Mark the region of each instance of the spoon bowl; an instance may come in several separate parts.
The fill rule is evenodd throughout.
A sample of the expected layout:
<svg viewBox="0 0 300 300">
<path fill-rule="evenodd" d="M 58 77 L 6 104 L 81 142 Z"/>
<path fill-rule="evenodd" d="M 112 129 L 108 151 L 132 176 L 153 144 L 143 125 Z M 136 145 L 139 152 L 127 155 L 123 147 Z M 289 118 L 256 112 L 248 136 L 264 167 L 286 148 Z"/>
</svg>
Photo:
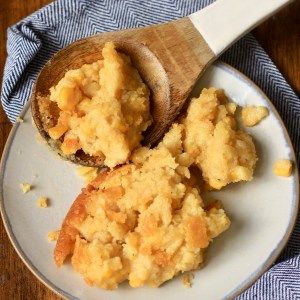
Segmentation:
<svg viewBox="0 0 300 300">
<path fill-rule="evenodd" d="M 92 166 L 101 166 L 103 161 L 79 151 L 74 155 L 66 157 L 60 149 L 59 143 L 50 138 L 47 132 L 40 108 L 40 103 L 49 93 L 50 88 L 58 83 L 68 70 L 78 68 L 85 64 L 91 63 L 103 58 L 101 51 L 107 41 L 112 41 L 115 45 L 117 50 L 130 56 L 132 62 L 139 72 L 143 80 L 150 89 L 150 102 L 153 125 L 148 128 L 144 135 L 143 144 L 152 146 L 157 143 L 179 112 L 199 76 L 204 70 L 204 57 L 214 57 L 208 46 L 204 48 L 200 47 L 198 51 L 194 49 L 196 53 L 190 53 L 192 45 L 199 45 L 200 36 L 187 17 L 181 20 L 159 25 L 143 28 L 132 29 L 116 32 L 104 33 L 82 39 L 73 43 L 60 51 L 50 59 L 40 72 L 33 89 L 31 106 L 33 119 L 41 135 L 47 142 L 53 150 L 63 157 L 81 165 Z M 178 38 L 174 40 L 166 40 L 164 36 L 169 31 Z M 179 48 L 185 50 L 185 54 L 180 53 Z M 183 26 L 189 22 L 191 27 Z M 164 43 L 157 42 L 164 39 Z"/>
<path fill-rule="evenodd" d="M 40 104 L 49 92 L 50 87 L 56 85 L 68 70 L 78 68 L 87 63 L 91 63 L 102 58 L 101 50 L 106 42 L 113 41 L 118 51 L 128 54 L 144 81 L 148 86 L 151 92 L 150 99 L 151 112 L 154 124 L 144 133 L 143 145 L 153 146 L 157 143 L 180 112 L 196 82 L 210 64 L 226 49 L 235 41 L 266 18 L 291 1 L 289 0 L 271 0 L 263 2 L 259 0 L 218 0 L 209 6 L 187 17 L 174 21 L 157 25 L 120 31 L 104 33 L 82 39 L 68 46 L 57 53 L 43 68 L 37 78 L 32 95 L 32 113 L 34 121 L 41 135 L 55 151 L 64 157 L 57 142 L 51 139 L 46 130 L 47 126 L 43 120 L 43 113 L 40 109 Z M 103 159 L 92 157 L 78 150 L 75 155 L 66 158 L 76 163 L 89 166 L 103 166 Z"/>
<path fill-rule="evenodd" d="M 151 91 L 151 113 L 153 117 L 155 126 L 151 126 L 151 135 L 148 136 L 148 143 L 154 142 L 162 135 L 165 128 L 157 126 L 162 118 L 167 116 L 171 103 L 170 103 L 167 74 L 157 58 L 144 44 L 137 42 L 125 41 L 117 38 L 109 37 L 109 34 L 101 34 L 80 40 L 70 45 L 57 53 L 42 69 L 35 84 L 33 89 L 31 107 L 33 119 L 42 137 L 46 140 L 50 147 L 62 157 L 82 165 L 91 166 L 102 166 L 102 161 L 86 154 L 79 150 L 75 155 L 66 157 L 60 149 L 60 143 L 50 138 L 47 132 L 45 123 L 42 116 L 43 112 L 40 108 L 41 103 L 49 93 L 49 89 L 60 81 L 68 70 L 79 68 L 84 64 L 88 64 L 103 59 L 101 51 L 107 41 L 112 41 L 118 51 L 129 55 L 134 65 L 139 71 L 140 75 Z"/>
</svg>

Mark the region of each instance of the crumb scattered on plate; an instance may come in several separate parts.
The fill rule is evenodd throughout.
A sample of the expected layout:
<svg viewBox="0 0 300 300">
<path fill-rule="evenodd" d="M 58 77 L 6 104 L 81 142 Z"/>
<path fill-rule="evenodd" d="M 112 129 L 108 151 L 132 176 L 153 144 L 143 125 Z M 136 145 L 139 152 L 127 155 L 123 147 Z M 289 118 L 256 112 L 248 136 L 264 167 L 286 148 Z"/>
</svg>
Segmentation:
<svg viewBox="0 0 300 300">
<path fill-rule="evenodd" d="M 241 112 L 242 117 L 242 121 L 245 126 L 250 127 L 257 125 L 261 120 L 267 116 L 268 116 L 269 112 L 267 108 L 263 106 L 247 106 L 243 108 L 242 109 L 242 114 Z"/>
<path fill-rule="evenodd" d="M 182 275 L 182 281 L 183 285 L 187 288 L 191 288 L 192 286 L 192 281 L 194 277 L 195 276 L 191 273 L 186 273 Z"/>
<path fill-rule="evenodd" d="M 23 123 L 24 121 L 24 119 L 18 116 L 16 119 L 16 122 Z"/>
<path fill-rule="evenodd" d="M 49 231 L 47 235 L 48 241 L 57 241 L 60 231 L 61 230 L 52 230 L 54 231 Z"/>
<path fill-rule="evenodd" d="M 98 168 L 92 167 L 80 166 L 76 168 L 76 171 L 77 175 L 82 176 L 86 184 L 92 181 L 97 177 L 98 173 Z"/>
<path fill-rule="evenodd" d="M 281 159 L 276 161 L 273 167 L 273 173 L 278 176 L 288 177 L 291 175 L 293 167 L 292 161 L 287 159 Z"/>
<path fill-rule="evenodd" d="M 37 202 L 37 206 L 41 208 L 45 208 L 48 207 L 48 199 L 45 197 L 41 197 L 39 198 L 38 198 Z"/>
<path fill-rule="evenodd" d="M 21 189 L 23 194 L 24 194 L 30 191 L 32 187 L 31 184 L 27 183 L 21 183 L 20 186 Z"/>
</svg>

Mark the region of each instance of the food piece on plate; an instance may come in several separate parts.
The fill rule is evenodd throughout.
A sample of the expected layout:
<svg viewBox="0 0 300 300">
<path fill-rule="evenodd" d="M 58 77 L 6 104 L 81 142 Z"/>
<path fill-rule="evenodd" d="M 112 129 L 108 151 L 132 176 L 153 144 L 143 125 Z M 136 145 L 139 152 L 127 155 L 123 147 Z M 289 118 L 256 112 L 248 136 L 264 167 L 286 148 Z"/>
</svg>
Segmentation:
<svg viewBox="0 0 300 300">
<path fill-rule="evenodd" d="M 186 273 L 182 275 L 182 281 L 183 285 L 187 288 L 191 288 L 192 286 L 192 281 L 194 277 L 195 276 L 191 273 Z"/>
<path fill-rule="evenodd" d="M 32 187 L 31 184 L 27 183 L 21 183 L 20 186 L 22 193 L 24 194 L 30 191 Z"/>
<path fill-rule="evenodd" d="M 287 159 L 281 159 L 276 161 L 273 167 L 273 173 L 278 176 L 288 177 L 291 175 L 293 167 L 292 161 Z"/>
<path fill-rule="evenodd" d="M 261 120 L 267 116 L 268 116 L 269 112 L 267 108 L 263 106 L 245 106 L 247 107 L 243 107 L 242 110 L 241 117 L 242 115 L 242 121 L 245 126 L 250 127 L 257 125 Z"/>
<path fill-rule="evenodd" d="M 23 123 L 24 123 L 24 119 L 22 117 L 18 116 L 16 119 L 16 122 Z"/>
<path fill-rule="evenodd" d="M 112 42 L 107 42 L 102 51 L 103 59 L 66 72 L 64 77 L 54 86 L 50 88 L 50 95 L 46 97 L 38 97 L 38 104 L 44 129 L 59 148 L 62 155 L 71 159 L 75 154 L 84 152 L 85 158 L 94 157 L 98 166 L 103 164 L 111 168 L 117 165 L 125 163 L 129 158 L 133 150 L 139 146 L 142 139 L 142 134 L 151 123 L 149 104 L 149 89 L 143 82 L 137 70 L 133 66 L 129 57 L 122 53 L 118 52 Z"/>
<path fill-rule="evenodd" d="M 70 209 L 63 223 L 54 253 L 55 262 L 59 267 L 70 255 L 73 268 L 83 276 L 87 283 L 91 285 L 95 284 L 105 289 L 113 289 L 127 279 L 132 287 L 139 287 L 145 285 L 156 287 L 180 273 L 197 269 L 202 262 L 204 251 L 213 239 L 229 227 L 230 222 L 223 209 L 214 207 L 209 210 L 205 210 L 203 201 L 199 193 L 199 189 L 189 171 L 191 161 L 190 156 L 183 152 L 182 141 L 184 126 L 175 123 L 163 140 L 155 149 L 139 148 L 132 155 L 132 164 L 125 165 L 114 170 L 101 172 L 95 180 L 85 188 L 77 198 Z"/>
<path fill-rule="evenodd" d="M 192 99 L 187 111 L 187 115 L 182 122 L 185 128 L 184 150 L 189 154 L 202 173 L 203 178 L 209 187 L 215 189 L 219 189 L 232 182 L 245 181 L 251 181 L 257 159 L 256 152 L 251 136 L 245 132 L 237 129 L 234 116 L 236 105 L 228 101 L 223 91 L 212 88 L 207 89 L 203 89 L 199 97 Z"/>
<path fill-rule="evenodd" d="M 98 173 L 98 168 L 92 167 L 79 166 L 76 170 L 76 173 L 80 176 L 82 176 L 86 184 L 92 181 L 97 177 Z"/>
<path fill-rule="evenodd" d="M 37 202 L 37 206 L 41 208 L 45 208 L 48 207 L 48 199 L 45 197 L 41 197 L 39 198 L 38 198 Z"/>
<path fill-rule="evenodd" d="M 49 242 L 53 241 L 57 241 L 60 231 L 61 230 L 56 230 L 54 231 L 49 231 L 47 235 L 48 240 Z"/>
</svg>

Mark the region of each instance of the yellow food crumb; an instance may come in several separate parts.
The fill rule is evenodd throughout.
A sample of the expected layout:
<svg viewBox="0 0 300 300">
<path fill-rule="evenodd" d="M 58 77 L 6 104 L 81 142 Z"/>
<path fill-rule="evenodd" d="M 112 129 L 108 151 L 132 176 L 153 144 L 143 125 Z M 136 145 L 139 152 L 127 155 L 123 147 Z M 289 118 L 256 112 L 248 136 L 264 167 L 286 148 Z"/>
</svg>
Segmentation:
<svg viewBox="0 0 300 300">
<path fill-rule="evenodd" d="M 56 241 L 58 238 L 60 231 L 61 230 L 57 230 L 53 231 L 49 231 L 47 235 L 48 241 Z"/>
<path fill-rule="evenodd" d="M 18 116 L 16 119 L 16 122 L 23 123 L 24 121 L 24 119 Z"/>
<path fill-rule="evenodd" d="M 98 172 L 98 168 L 92 167 L 80 166 L 76 168 L 76 171 L 77 175 L 82 176 L 84 179 L 85 183 L 88 183 L 94 180 L 97 176 Z"/>
<path fill-rule="evenodd" d="M 49 207 L 48 206 L 48 199 L 45 197 L 40 197 L 39 199 L 38 197 L 37 203 L 38 207 L 43 208 Z"/>
<path fill-rule="evenodd" d="M 236 128 L 236 121 L 233 115 L 235 111 L 236 105 L 229 102 L 228 101 L 223 91 L 212 88 L 207 89 L 203 89 L 199 97 L 192 99 L 187 111 L 187 115 L 183 122 L 185 129 L 184 149 L 190 155 L 194 162 L 200 169 L 207 188 L 219 189 L 232 182 L 245 181 L 251 181 L 257 158 L 254 144 L 250 135 Z"/>
<path fill-rule="evenodd" d="M 288 177 L 291 175 L 293 166 L 291 161 L 287 159 L 280 159 L 275 162 L 273 169 L 273 173 L 278 176 Z"/>
<path fill-rule="evenodd" d="M 187 274 L 183 274 L 182 277 L 182 281 L 183 285 L 187 288 L 191 288 L 192 286 L 192 281 L 194 277 L 195 276 L 191 273 L 185 273 Z"/>
<path fill-rule="evenodd" d="M 30 191 L 32 186 L 28 183 L 22 183 L 21 182 L 20 187 L 23 193 L 24 194 Z"/>
<path fill-rule="evenodd" d="M 267 116 L 268 116 L 269 112 L 267 108 L 263 106 L 247 106 L 242 109 L 242 121 L 245 126 L 250 127 L 254 126 L 260 122 L 261 120 Z"/>
</svg>

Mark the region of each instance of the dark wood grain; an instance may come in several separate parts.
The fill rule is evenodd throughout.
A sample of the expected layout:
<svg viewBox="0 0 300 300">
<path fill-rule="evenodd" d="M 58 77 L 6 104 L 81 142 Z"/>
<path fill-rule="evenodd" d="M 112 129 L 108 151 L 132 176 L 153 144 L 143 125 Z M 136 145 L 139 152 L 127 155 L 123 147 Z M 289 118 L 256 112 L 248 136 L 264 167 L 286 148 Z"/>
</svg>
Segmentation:
<svg viewBox="0 0 300 300">
<path fill-rule="evenodd" d="M 299 16 L 300 8 L 300 1 L 297 0 L 279 13 L 271 19 L 267 21 L 254 30 L 254 34 L 299 96 L 300 92 L 300 20 Z M 10 243 L 2 223 L 0 221 L 0 300 L 12 299 L 17 300 L 21 299 L 40 300 L 56 300 L 60 298 L 38 281 L 25 266 L 16 253 Z M 48 0 L 0 0 L 0 74 L 2 75 L 4 65 L 6 57 L 6 28 L 34 11 L 51 2 Z M 0 111 L 0 153 L 2 153 L 4 145 L 10 130 L 11 126 L 1 108 Z"/>
<path fill-rule="evenodd" d="M 271 58 L 298 96 L 300 95 L 300 0 L 296 0 L 287 7 L 278 13 L 273 17 L 254 30 L 254 34 L 257 39 Z"/>
</svg>

